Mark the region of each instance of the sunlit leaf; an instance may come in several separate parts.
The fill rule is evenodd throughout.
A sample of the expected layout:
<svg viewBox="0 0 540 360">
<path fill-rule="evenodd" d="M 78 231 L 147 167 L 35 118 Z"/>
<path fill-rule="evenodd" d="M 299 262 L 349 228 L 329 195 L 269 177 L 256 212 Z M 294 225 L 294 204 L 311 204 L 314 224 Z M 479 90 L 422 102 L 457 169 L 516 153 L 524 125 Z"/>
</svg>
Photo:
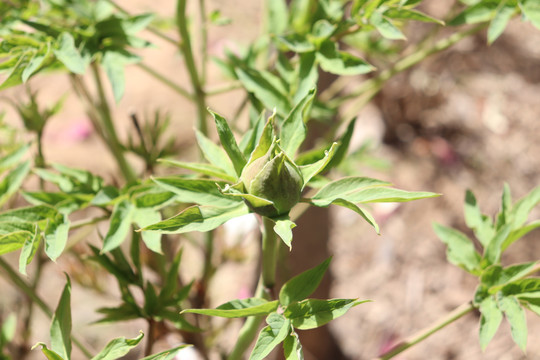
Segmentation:
<svg viewBox="0 0 540 360">
<path fill-rule="evenodd" d="M 141 231 L 158 231 L 162 233 L 183 233 L 193 231 L 197 231 L 204 232 L 212 230 L 223 224 L 229 220 L 249 213 L 247 206 L 243 203 L 238 203 L 227 207 L 205 206 L 195 206 L 188 208 L 175 216 L 144 228 Z"/>
<path fill-rule="evenodd" d="M 52 320 L 50 331 L 51 341 L 51 349 L 63 358 L 67 360 L 71 359 L 71 351 L 72 347 L 71 342 L 71 308 L 70 304 L 71 294 L 71 284 L 69 279 L 66 275 L 67 282 L 64 288 Z"/>
<path fill-rule="evenodd" d="M 245 299 L 234 300 L 221 305 L 214 309 L 193 309 L 183 310 L 182 313 L 193 313 L 212 316 L 216 316 L 228 318 L 236 318 L 250 316 L 257 316 L 269 314 L 277 309 L 278 305 L 278 301 L 273 301 L 269 302 L 266 300 L 258 298 L 249 298 Z"/>
<path fill-rule="evenodd" d="M 482 350 L 485 350 L 487 346 L 497 331 L 502 321 L 503 315 L 502 311 L 499 309 L 495 300 L 493 297 L 489 296 L 482 301 L 480 305 L 479 309 L 481 313 L 479 335 L 480 343 Z"/>
<path fill-rule="evenodd" d="M 328 300 L 312 299 L 308 299 L 299 302 L 295 302 L 288 305 L 284 313 L 285 317 L 289 319 L 295 328 L 303 330 L 316 328 L 324 325 L 330 321 L 335 319 L 343 315 L 351 308 L 365 302 L 354 299 L 334 299 Z"/>
<path fill-rule="evenodd" d="M 434 224 L 433 227 L 436 234 L 447 246 L 447 257 L 450 262 L 465 269 L 467 271 L 471 273 L 477 273 L 480 267 L 480 262 L 481 256 L 476 251 L 472 241 L 464 234 L 454 229 L 437 224 Z"/>
<path fill-rule="evenodd" d="M 92 360 L 115 360 L 120 358 L 128 353 L 132 349 L 138 345 L 144 336 L 144 335 L 141 331 L 140 335 L 133 339 L 127 339 L 124 337 L 116 338 L 112 340 L 106 345 L 104 349 L 100 351 L 97 355 L 92 358 Z"/>
<path fill-rule="evenodd" d="M 272 313 L 267 317 L 266 321 L 268 325 L 261 330 L 251 354 L 249 360 L 262 360 L 279 344 L 284 340 L 291 330 L 290 325 L 290 321 L 280 314 Z"/>
<path fill-rule="evenodd" d="M 330 264 L 331 258 L 329 258 L 317 266 L 302 273 L 294 277 L 285 283 L 282 287 L 279 294 L 279 301 L 282 306 L 287 306 L 293 302 L 299 301 L 304 299 L 311 295 L 317 288 Z"/>
</svg>

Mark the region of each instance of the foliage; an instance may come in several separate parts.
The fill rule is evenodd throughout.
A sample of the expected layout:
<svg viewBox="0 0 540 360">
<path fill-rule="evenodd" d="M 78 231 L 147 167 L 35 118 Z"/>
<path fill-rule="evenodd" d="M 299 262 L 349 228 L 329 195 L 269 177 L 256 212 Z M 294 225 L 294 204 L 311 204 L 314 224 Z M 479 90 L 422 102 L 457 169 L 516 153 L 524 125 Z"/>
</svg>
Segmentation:
<svg viewBox="0 0 540 360">
<path fill-rule="evenodd" d="M 14 108 L 30 138 L 19 139 L 16 132 L 0 121 L 0 265 L 3 275 L 28 298 L 26 327 L 17 333 L 18 313 L 0 314 L 0 359 L 11 359 L 10 344 L 19 340 L 28 349 L 33 307 L 37 306 L 51 319 L 50 342 L 33 345 L 48 359 L 71 360 L 74 345 L 89 359 L 119 359 L 145 341 L 144 359 L 171 359 L 188 344 L 153 354 L 153 346 L 160 334 L 173 332 L 192 342 L 205 357 L 215 348 L 215 338 L 221 330 L 203 315 L 246 319 L 231 353 L 220 356 L 240 360 L 254 342 L 250 359 L 263 359 L 281 343 L 286 360 L 304 359 L 297 331 L 320 327 L 366 301 L 351 299 L 311 299 L 329 266 L 330 259 L 288 280 L 276 291 L 276 267 L 282 245 L 292 249 L 297 217 L 309 206 L 325 208 L 334 205 L 351 209 L 380 232 L 368 204 L 384 202 L 405 202 L 439 196 L 431 192 L 406 191 L 392 187 L 390 183 L 360 175 L 348 154 L 356 123 L 354 116 L 343 116 L 343 108 L 358 109 L 370 100 L 392 76 L 486 28 L 489 45 L 503 33 L 510 19 L 518 15 L 540 29 L 540 8 L 535 0 L 463 0 L 448 24 L 456 27 L 452 34 L 433 43 L 431 35 L 407 45 L 407 36 L 411 22 L 427 22 L 435 35 L 446 23 L 421 11 L 421 0 L 266 0 L 263 33 L 242 52 L 225 51 L 225 58 L 213 59 L 230 81 L 222 89 L 213 91 L 207 86 L 208 26 L 224 26 L 231 21 L 216 10 L 208 12 L 204 0 L 199 0 L 200 35 L 186 12 L 186 0 L 178 0 L 173 21 L 179 40 L 161 31 L 169 21 L 149 13 L 132 15 L 110 0 L 13 0 L 0 2 L 0 70 L 3 74 L 0 90 L 25 84 L 27 100 L 6 100 Z M 501 212 L 493 219 L 481 213 L 472 191 L 466 194 L 465 219 L 478 241 L 457 230 L 436 224 L 434 230 L 448 248 L 448 261 L 480 279 L 470 310 L 480 310 L 480 345 L 484 350 L 506 316 L 516 343 L 525 351 L 527 334 L 523 308 L 540 314 L 538 278 L 528 277 L 539 269 L 535 261 L 505 266 L 500 262 L 505 249 L 540 225 L 539 221 L 527 222 L 528 213 L 540 202 L 540 187 L 512 205 L 509 187 L 504 188 Z M 110 274 L 119 288 L 118 305 L 97 309 L 100 324 L 142 319 L 148 324 L 148 331 L 133 338 L 116 337 L 94 356 L 72 332 L 71 295 L 73 281 L 80 282 L 74 274 L 68 274 L 55 311 L 49 309 L 36 290 L 48 259 L 54 262 L 68 253 L 93 272 Z M 42 138 L 46 126 L 62 110 L 63 98 L 47 107 L 32 88 L 33 79 L 51 71 L 66 74 L 96 132 L 118 164 L 119 178 L 109 182 L 89 171 L 45 161 Z M 125 67 L 134 64 L 196 107 L 198 121 L 195 136 L 201 157 L 189 162 L 169 128 L 170 115 L 158 110 L 141 122 L 135 113 L 131 116 L 136 134 L 124 141 L 117 133 L 113 109 L 125 93 Z M 230 220 L 250 213 L 257 218 L 261 227 L 260 281 L 252 298 L 230 300 L 214 309 L 207 308 L 212 275 L 220 269 L 214 264 L 214 230 Z M 190 81 L 188 89 L 148 65 L 138 51 L 152 45 L 137 34 L 143 31 L 151 32 L 179 50 Z M 243 130 L 235 119 L 228 120 L 207 107 L 209 96 L 241 87 L 245 99 L 236 114 L 248 106 L 249 126 Z M 193 242 L 192 232 L 204 232 L 202 275 L 186 283 L 181 277 L 182 247 L 175 245 L 181 233 Z M 80 243 L 73 230 L 106 223 L 100 244 Z M 356 89 L 349 89 L 340 78 L 371 75 Z M 126 155 L 129 151 L 144 162 L 144 170 L 137 170 Z M 214 142 L 206 127 L 210 116 L 214 121 L 219 143 Z M 115 102 L 109 102 L 101 74 L 106 73 Z M 317 138 L 310 131 L 315 121 L 324 128 L 324 136 Z M 18 274 L 4 258 L 18 253 Z M 413 341 L 382 356 L 388 359 L 417 342 Z M 194 39 L 200 39 L 200 54 L 194 55 Z M 322 80 L 329 74 L 335 79 L 329 87 Z M 436 329 L 464 315 L 466 310 Z"/>
</svg>

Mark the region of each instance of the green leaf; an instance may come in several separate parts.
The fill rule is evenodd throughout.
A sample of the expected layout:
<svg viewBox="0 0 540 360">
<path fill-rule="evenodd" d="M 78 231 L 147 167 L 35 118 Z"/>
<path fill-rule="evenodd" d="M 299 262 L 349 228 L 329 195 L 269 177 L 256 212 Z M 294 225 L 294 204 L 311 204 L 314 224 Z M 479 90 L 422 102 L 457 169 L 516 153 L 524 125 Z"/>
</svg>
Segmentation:
<svg viewBox="0 0 540 360">
<path fill-rule="evenodd" d="M 176 196 L 173 192 L 163 191 L 159 186 L 152 184 L 149 190 L 144 192 L 135 194 L 132 196 L 132 200 L 136 207 L 141 208 L 147 208 L 160 209 L 175 200 Z"/>
<path fill-rule="evenodd" d="M 45 251 L 51 260 L 55 261 L 61 254 L 65 248 L 68 238 L 68 234 L 70 226 L 70 222 L 67 215 L 58 214 L 53 221 L 50 221 L 45 231 Z"/>
<path fill-rule="evenodd" d="M 111 84 L 115 101 L 118 103 L 124 95 L 125 89 L 125 73 L 124 69 L 126 65 L 136 63 L 140 61 L 140 57 L 133 55 L 126 51 L 117 51 L 107 50 L 105 53 L 101 61 L 103 67 Z"/>
<path fill-rule="evenodd" d="M 504 286 L 502 290 L 503 295 L 507 296 L 514 295 L 518 296 L 535 297 L 540 297 L 540 278 L 529 278 L 523 279 L 516 280 Z"/>
<path fill-rule="evenodd" d="M 51 219 L 55 219 L 58 213 L 54 208 L 48 206 L 42 205 L 34 206 L 24 207 L 6 211 L 0 214 L 0 222 L 39 222 L 43 220 Z"/>
<path fill-rule="evenodd" d="M 326 185 L 313 196 L 311 202 L 317 206 L 327 206 L 335 200 L 340 198 L 347 199 L 353 194 L 361 190 L 373 187 L 386 186 L 390 185 L 390 183 L 371 178 L 363 177 L 346 177 L 331 182 Z"/>
<path fill-rule="evenodd" d="M 21 75 L 21 79 L 23 83 L 26 83 L 31 76 L 39 70 L 46 60 L 50 54 L 51 50 L 50 46 L 51 45 L 47 44 L 47 49 L 44 51 L 37 52 L 30 60 L 28 64 L 24 70 Z"/>
<path fill-rule="evenodd" d="M 313 50 L 312 52 L 304 53 L 299 55 L 299 64 L 297 68 L 298 72 L 297 76 L 298 80 L 297 79 L 298 84 L 294 93 L 293 100 L 293 104 L 297 103 L 306 96 L 307 96 L 310 91 L 316 87 L 319 76 L 318 68 L 316 62 L 316 54 Z"/>
<path fill-rule="evenodd" d="M 63 358 L 67 360 L 71 360 L 71 351 L 72 347 L 71 342 L 71 309 L 70 305 L 71 291 L 71 285 L 69 277 L 66 275 L 67 282 L 64 288 L 57 307 L 52 319 L 52 322 L 50 330 L 51 344 L 51 349 Z"/>
<path fill-rule="evenodd" d="M 307 185 L 312 178 L 328 167 L 328 164 L 331 162 L 335 155 L 336 149 L 340 146 L 336 143 L 333 143 L 330 149 L 325 152 L 325 156 L 320 160 L 314 163 L 308 165 L 304 165 L 299 167 L 300 171 L 301 171 L 304 182 L 303 189 Z"/>
<path fill-rule="evenodd" d="M 67 32 L 60 33 L 58 40 L 58 48 L 52 50 L 57 59 L 61 62 L 72 72 L 78 74 L 82 74 L 85 72 L 86 64 L 84 60 L 75 46 L 75 41 L 71 34 Z"/>
<path fill-rule="evenodd" d="M 228 206 L 239 202 L 233 198 L 224 196 L 219 189 L 218 186 L 226 186 L 226 183 L 213 180 L 195 179 L 188 179 L 178 176 L 172 176 L 168 177 L 152 178 L 154 182 L 164 189 L 176 193 L 178 201 L 186 203 L 194 203 L 202 205 Z"/>
<path fill-rule="evenodd" d="M 128 200 L 124 200 L 116 204 L 113 209 L 109 229 L 104 239 L 101 253 L 109 252 L 122 244 L 128 235 L 131 229 L 131 225 L 135 209 L 133 205 Z"/>
<path fill-rule="evenodd" d="M 28 231 L 15 231 L 10 233 L 0 235 L 0 255 L 2 255 L 19 249 L 24 246 L 24 244 L 32 239 L 33 237 L 32 233 Z M 1 222 L 0 226 L 2 226 Z"/>
<path fill-rule="evenodd" d="M 9 172 L 7 176 L 0 182 L 0 207 L 19 189 L 27 175 L 30 170 L 30 161 L 25 161 L 17 166 L 16 168 Z"/>
<path fill-rule="evenodd" d="M 300 302 L 295 302 L 288 305 L 284 313 L 285 317 L 289 319 L 294 327 L 295 328 L 303 330 L 316 328 L 324 325 L 330 321 L 335 319 L 343 315 L 351 308 L 367 301 L 358 301 L 355 299 L 334 299 L 328 300 L 312 299 L 308 299 Z"/>
<path fill-rule="evenodd" d="M 502 252 L 502 246 L 506 238 L 509 236 L 511 228 L 511 224 L 506 224 L 497 231 L 497 232 L 486 248 L 485 247 L 484 257 L 490 264 L 494 264 L 499 263 Z"/>
<path fill-rule="evenodd" d="M 437 197 L 441 195 L 430 192 L 412 192 L 393 188 L 379 187 L 371 187 L 348 194 L 344 199 L 354 203 L 388 202 L 406 202 L 414 200 Z"/>
<path fill-rule="evenodd" d="M 299 340 L 297 332 L 292 331 L 286 338 L 283 343 L 284 354 L 286 360 L 304 360 L 303 350 Z"/>
<path fill-rule="evenodd" d="M 380 12 L 376 11 L 371 16 L 369 19 L 370 22 L 377 30 L 383 37 L 392 40 L 405 40 L 406 38 L 402 32 L 395 26 L 391 20 L 386 17 Z"/>
<path fill-rule="evenodd" d="M 221 305 L 214 309 L 192 309 L 184 310 L 180 313 L 193 313 L 212 316 L 217 316 L 227 318 L 234 318 L 265 315 L 269 314 L 278 308 L 278 300 L 269 302 L 261 298 L 248 298 L 246 299 L 240 299 L 231 301 Z"/>
<path fill-rule="evenodd" d="M 239 146 L 243 152 L 244 156 L 249 157 L 257 146 L 270 120 L 266 121 L 265 118 L 265 110 L 259 116 L 253 119 L 250 123 L 250 127 L 245 133 L 240 142 Z M 270 136 L 270 143 L 273 137 L 273 132 Z M 275 116 L 273 114 L 271 117 Z"/>
<path fill-rule="evenodd" d="M 464 234 L 454 229 L 434 223 L 433 226 L 435 232 L 442 242 L 444 242 L 447 246 L 447 258 L 451 263 L 460 267 L 473 274 L 475 274 L 479 271 L 481 258 L 475 249 L 472 241 Z"/>
<path fill-rule="evenodd" d="M 513 221 L 513 225 L 514 229 L 522 226 L 526 222 L 530 212 L 536 206 L 540 203 L 540 186 L 538 186 L 522 198 L 515 203 L 514 206 L 510 212 L 510 216 Z"/>
<path fill-rule="evenodd" d="M 265 73 L 251 69 L 241 69 L 237 68 L 236 73 L 239 79 L 247 90 L 255 95 L 257 99 L 261 101 L 267 109 L 277 109 L 278 114 L 282 115 L 292 107 L 288 99 L 286 91 L 278 86 L 279 82 L 279 78 L 274 80 L 275 76 L 269 73 Z"/>
<path fill-rule="evenodd" d="M 307 131 L 305 123 L 308 119 L 310 107 L 315 95 L 315 91 L 313 88 L 291 111 L 284 120 L 280 134 L 280 146 L 288 156 L 292 158 L 304 140 L 306 136 Z"/>
<path fill-rule="evenodd" d="M 243 155 L 227 122 L 223 117 L 216 113 L 208 109 L 214 118 L 218 134 L 222 145 L 225 151 L 228 155 L 232 162 L 237 175 L 240 176 L 241 173 L 246 163 L 246 160 Z"/>
<path fill-rule="evenodd" d="M 290 325 L 290 321 L 280 314 L 272 313 L 267 317 L 266 321 L 268 325 L 261 330 L 251 354 L 249 360 L 262 360 L 279 344 L 285 339 L 291 330 Z"/>
<path fill-rule="evenodd" d="M 236 182 L 237 178 L 236 176 L 230 176 L 220 168 L 216 166 L 210 164 L 200 163 L 196 163 L 179 161 L 168 159 L 160 159 L 159 162 L 167 165 L 171 165 L 177 167 L 194 171 L 204 175 L 221 179 L 231 182 Z"/>
<path fill-rule="evenodd" d="M 494 15 L 494 12 L 497 8 L 498 4 L 497 2 L 483 1 L 473 6 L 468 7 L 462 12 L 449 22 L 448 25 L 455 26 L 466 24 L 473 24 L 477 23 L 486 22 L 492 19 Z"/>
<path fill-rule="evenodd" d="M 127 339 L 124 337 L 116 338 L 112 340 L 106 345 L 104 349 L 100 351 L 97 355 L 92 358 L 92 360 L 114 360 L 118 359 L 127 354 L 130 350 L 138 345 L 144 336 L 144 335 L 141 331 L 140 335 L 133 339 Z"/>
<path fill-rule="evenodd" d="M 6 343 L 10 343 L 13 339 L 15 335 L 17 328 L 17 316 L 13 313 L 9 313 L 5 319 L 4 319 L 3 323 L 0 327 L 0 349 L 2 349 Z"/>
<path fill-rule="evenodd" d="M 444 21 L 437 19 L 418 11 L 404 8 L 390 8 L 384 12 L 384 15 L 389 18 L 395 19 L 412 20 L 424 22 L 430 22 L 439 24 L 444 26 Z"/>
<path fill-rule="evenodd" d="M 469 228 L 473 229 L 476 236 L 480 242 L 484 247 L 488 246 L 495 234 L 492 222 L 490 218 L 482 214 L 478 205 L 475 197 L 471 190 L 467 190 L 465 198 L 465 209 L 464 207 L 465 221 Z"/>
<path fill-rule="evenodd" d="M 38 248 L 39 247 L 40 237 L 39 229 L 37 225 L 34 225 L 34 231 L 32 236 L 26 240 L 22 248 L 19 259 L 19 272 L 27 276 L 26 269 L 27 265 L 30 263 L 35 255 Z"/>
<path fill-rule="evenodd" d="M 336 150 L 334 155 L 327 165 L 324 170 L 326 171 L 336 167 L 342 162 L 346 155 L 348 151 L 349 146 L 354 130 L 357 118 L 353 118 L 349 123 L 344 133 L 339 140 Z"/>
<path fill-rule="evenodd" d="M 283 0 L 266 0 L 266 13 L 268 17 L 267 22 L 268 32 L 271 34 L 281 34 L 287 28 L 288 12 L 287 3 Z"/>
<path fill-rule="evenodd" d="M 159 353 L 142 358 L 141 360 L 175 360 L 176 358 L 177 353 L 184 348 L 192 346 L 193 345 L 186 344 L 188 345 L 182 345 L 163 351 Z"/>
<path fill-rule="evenodd" d="M 0 85 L 0 90 L 2 90 L 14 86 L 16 86 L 22 83 L 22 76 L 30 58 L 31 54 L 30 52 L 27 52 L 20 56 L 18 60 L 11 69 L 6 78 Z M 6 61 L 7 65 L 9 65 L 8 61 Z M 5 64 L 0 64 L 1 66 Z"/>
<path fill-rule="evenodd" d="M 504 31 L 509 21 L 513 16 L 516 12 L 516 6 L 506 3 L 501 3 L 497 10 L 495 15 L 490 24 L 487 32 L 488 44 L 492 44 Z"/>
<path fill-rule="evenodd" d="M 314 44 L 308 41 L 306 37 L 295 33 L 291 34 L 287 34 L 282 36 L 276 36 L 275 38 L 279 44 L 283 45 L 289 50 L 298 53 L 305 53 L 314 52 L 315 48 Z"/>
<path fill-rule="evenodd" d="M 510 324 L 511 328 L 512 337 L 515 343 L 525 352 L 526 348 L 527 340 L 527 326 L 526 321 L 525 314 L 518 301 L 515 297 L 500 297 L 498 300 L 499 307 L 503 312 L 506 318 Z"/>
<path fill-rule="evenodd" d="M 30 146 L 30 143 L 27 143 L 16 148 L 1 158 L 0 159 L 0 171 L 2 171 L 11 167 L 17 164 L 27 152 Z"/>
<path fill-rule="evenodd" d="M 235 170 L 232 164 L 225 151 L 220 147 L 214 143 L 203 134 L 200 131 L 196 130 L 196 135 L 199 146 L 204 156 L 209 162 L 215 166 L 224 170 L 229 176 L 237 178 Z"/>
<path fill-rule="evenodd" d="M 287 281 L 282 287 L 279 294 L 280 305 L 285 307 L 294 302 L 296 302 L 304 299 L 311 295 L 317 288 L 330 264 L 331 258 L 328 258 L 319 265 L 300 274 Z"/>
<path fill-rule="evenodd" d="M 378 235 L 379 233 L 380 235 L 380 231 L 379 227 L 371 213 L 365 209 L 361 208 L 353 203 L 343 199 L 338 198 L 331 203 L 332 205 L 336 205 L 340 206 L 345 207 L 357 213 L 372 226 L 373 226 Z"/>
<path fill-rule="evenodd" d="M 163 286 L 159 295 L 159 301 L 163 302 L 170 298 L 174 296 L 177 290 L 178 286 L 178 274 L 182 256 L 183 252 L 182 247 L 177 253 L 174 258 L 171 264 L 164 281 L 165 282 Z"/>
<path fill-rule="evenodd" d="M 160 211 L 149 208 L 136 208 L 133 214 L 133 221 L 139 228 L 143 228 L 152 224 L 160 222 L 162 220 Z M 148 248 L 153 251 L 160 254 L 162 253 L 161 240 L 161 234 L 156 232 L 142 232 L 142 237 L 143 241 Z"/>
<path fill-rule="evenodd" d="M 503 251 L 516 241 L 518 240 L 533 230 L 534 230 L 540 227 L 540 220 L 536 220 L 526 225 L 516 229 L 511 232 L 503 243 L 501 247 L 502 251 Z"/>
<path fill-rule="evenodd" d="M 337 44 L 331 41 L 324 41 L 316 54 L 316 58 L 323 70 L 336 75 L 358 75 L 368 73 L 376 69 L 374 67 L 362 59 L 345 52 L 338 51 Z"/>
<path fill-rule="evenodd" d="M 67 360 L 58 355 L 57 353 L 49 349 L 48 349 L 46 344 L 41 342 L 37 342 L 32 348 L 33 351 L 37 346 L 41 346 L 42 348 L 42 352 L 46 357 L 49 360 Z"/>
<path fill-rule="evenodd" d="M 489 296 L 482 301 L 480 305 L 479 309 L 481 313 L 479 334 L 480 344 L 483 351 L 484 351 L 498 329 L 501 323 L 503 316 L 502 311 L 498 308 L 497 303 L 493 297 Z"/>
<path fill-rule="evenodd" d="M 520 0 L 519 2 L 521 9 L 523 13 L 527 18 L 536 28 L 540 30 L 540 4 L 535 0 Z"/>
<path fill-rule="evenodd" d="M 158 223 L 143 228 L 142 231 L 158 231 L 162 233 L 183 233 L 193 231 L 207 232 L 214 229 L 231 219 L 249 213 L 247 206 L 243 203 L 237 203 L 227 207 L 205 206 L 194 206 L 186 209 L 177 215 L 168 219 L 162 221 Z"/>
<path fill-rule="evenodd" d="M 481 279 L 481 283 L 489 288 L 491 287 L 503 285 L 521 278 L 527 274 L 534 268 L 537 262 L 529 262 L 527 263 L 519 264 L 503 268 L 499 265 L 493 265 L 487 268 L 482 272 Z"/>
<path fill-rule="evenodd" d="M 291 251 L 292 247 L 291 243 L 293 238 L 292 230 L 296 225 L 294 222 L 287 218 L 288 219 L 276 219 L 275 226 L 273 228 L 275 232 L 289 248 Z"/>
</svg>

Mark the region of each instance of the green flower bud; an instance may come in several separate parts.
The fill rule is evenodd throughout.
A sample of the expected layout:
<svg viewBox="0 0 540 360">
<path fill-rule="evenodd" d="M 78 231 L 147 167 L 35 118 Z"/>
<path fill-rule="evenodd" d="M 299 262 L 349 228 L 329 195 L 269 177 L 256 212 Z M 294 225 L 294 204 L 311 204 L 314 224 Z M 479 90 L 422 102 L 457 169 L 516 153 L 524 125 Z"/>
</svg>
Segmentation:
<svg viewBox="0 0 540 360">
<path fill-rule="evenodd" d="M 274 217 L 287 214 L 294 205 L 300 200 L 303 183 L 302 174 L 298 168 L 275 143 L 269 149 L 266 154 L 250 162 L 243 170 L 240 179 L 244 185 L 246 193 L 269 201 L 273 203 L 268 205 L 258 206 L 249 201 L 249 197 L 245 199 L 247 204 L 253 212 L 269 217 Z"/>
</svg>

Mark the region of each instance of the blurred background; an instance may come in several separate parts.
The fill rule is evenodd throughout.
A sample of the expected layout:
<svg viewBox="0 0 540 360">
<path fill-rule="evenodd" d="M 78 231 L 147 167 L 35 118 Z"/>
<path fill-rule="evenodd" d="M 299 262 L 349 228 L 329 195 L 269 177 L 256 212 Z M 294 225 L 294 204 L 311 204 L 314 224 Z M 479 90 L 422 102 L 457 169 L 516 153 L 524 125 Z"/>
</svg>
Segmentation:
<svg viewBox="0 0 540 360">
<path fill-rule="evenodd" d="M 442 193 L 442 197 L 401 204 L 376 204 L 372 209 L 381 227 L 380 236 L 356 214 L 342 208 L 331 208 L 328 251 L 333 257 L 328 291 L 331 297 L 372 299 L 327 325 L 346 360 L 372 359 L 397 341 L 426 327 L 471 298 L 475 290 L 475 279 L 446 261 L 445 247 L 435 236 L 430 224 L 437 222 L 471 234 L 464 224 L 463 209 L 465 189 L 473 190 L 484 213 L 494 215 L 499 208 L 503 184 L 508 182 L 515 200 L 540 184 L 540 31 L 514 18 L 497 42 L 487 47 L 485 31 L 467 39 L 390 80 L 373 100 L 359 112 L 351 151 L 366 148 L 352 165 L 354 172 L 390 181 L 402 189 Z M 30 84 L 42 104 L 53 104 L 60 96 L 67 96 L 62 111 L 47 124 L 44 136 L 45 157 L 48 161 L 90 170 L 113 182 L 117 172 L 114 160 L 93 130 L 84 108 L 70 88 L 68 78 L 62 74 L 49 74 L 31 79 Z M 64 271 L 73 274 L 72 306 L 74 331 L 83 335 L 91 348 L 100 349 L 111 338 L 117 336 L 135 337 L 145 324 L 137 321 L 110 326 L 89 324 L 97 319 L 96 308 L 116 305 L 113 281 L 97 270 L 93 276 L 70 251 L 44 268 L 46 275 L 38 290 L 51 307 L 55 307 L 64 282 Z M 396 358 L 401 360 L 450 359 L 540 359 L 540 319 L 528 313 L 529 336 L 528 353 L 524 355 L 512 341 L 508 324 L 504 323 L 485 352 L 481 352 L 478 340 L 478 314 L 472 313 Z M 169 115 L 180 159 L 189 160 L 197 157 L 193 130 L 196 115 L 194 106 L 136 67 L 126 69 L 126 94 L 113 111 L 120 135 L 124 139 L 135 132 L 129 116 L 134 113 L 142 118 L 158 109 Z M 257 248 L 253 228 L 241 229 L 238 222 L 220 229 L 225 250 L 234 248 L 238 260 L 229 262 L 218 271 L 212 285 L 211 302 L 216 305 L 236 297 L 251 286 Z M 207 0 L 208 10 L 218 10 L 232 22 L 225 26 L 209 28 L 209 54 L 222 59 L 225 50 L 238 51 L 255 39 L 260 29 L 262 6 L 261 1 Z M 179 83 L 190 85 L 176 49 L 146 31 L 142 36 L 156 46 L 140 52 L 145 61 Z M 539 229 L 511 248 L 502 260 L 503 264 L 536 260 L 540 256 Z M 156 12 L 167 21 L 174 12 L 175 2 L 164 0 L 122 0 L 117 3 L 134 13 Z M 233 117 L 242 100 L 243 90 L 208 98 L 209 106 L 227 118 Z M 0 275 L 0 313 L 21 306 L 21 296 Z M 187 240 L 181 274 L 188 280 L 199 272 L 201 256 Z M 31 342 L 48 341 L 49 320 L 37 310 Z M 452 0 L 426 0 L 422 6 L 423 11 L 435 17 L 443 16 L 452 4 Z M 219 68 L 211 63 L 208 75 L 209 86 L 218 86 L 225 81 Z M 0 109 L 7 111 L 6 122 L 20 129 L 24 128 L 13 109 L 0 102 Z M 27 96 L 23 86 L 4 91 L 3 96 L 24 100 Z M 306 346 L 306 357 L 313 359 L 338 359 L 337 355 L 322 355 Z M 414 25 L 405 31 L 411 41 L 426 28 L 421 25 Z M 313 254 L 308 246 L 293 256 L 317 259 L 323 255 Z M 236 334 L 233 326 L 222 347 L 230 346 Z M 96 232 L 78 235 L 96 241 Z M 170 347 L 176 339 L 164 339 L 163 347 Z M 28 359 L 43 358 L 41 353 L 33 351 Z M 101 284 L 100 292 L 90 288 L 89 283 Z M 351 86 L 364 80 L 351 77 Z M 14 264 L 18 262 L 15 255 L 7 258 Z M 315 220 L 305 217 L 303 225 Z"/>
</svg>

